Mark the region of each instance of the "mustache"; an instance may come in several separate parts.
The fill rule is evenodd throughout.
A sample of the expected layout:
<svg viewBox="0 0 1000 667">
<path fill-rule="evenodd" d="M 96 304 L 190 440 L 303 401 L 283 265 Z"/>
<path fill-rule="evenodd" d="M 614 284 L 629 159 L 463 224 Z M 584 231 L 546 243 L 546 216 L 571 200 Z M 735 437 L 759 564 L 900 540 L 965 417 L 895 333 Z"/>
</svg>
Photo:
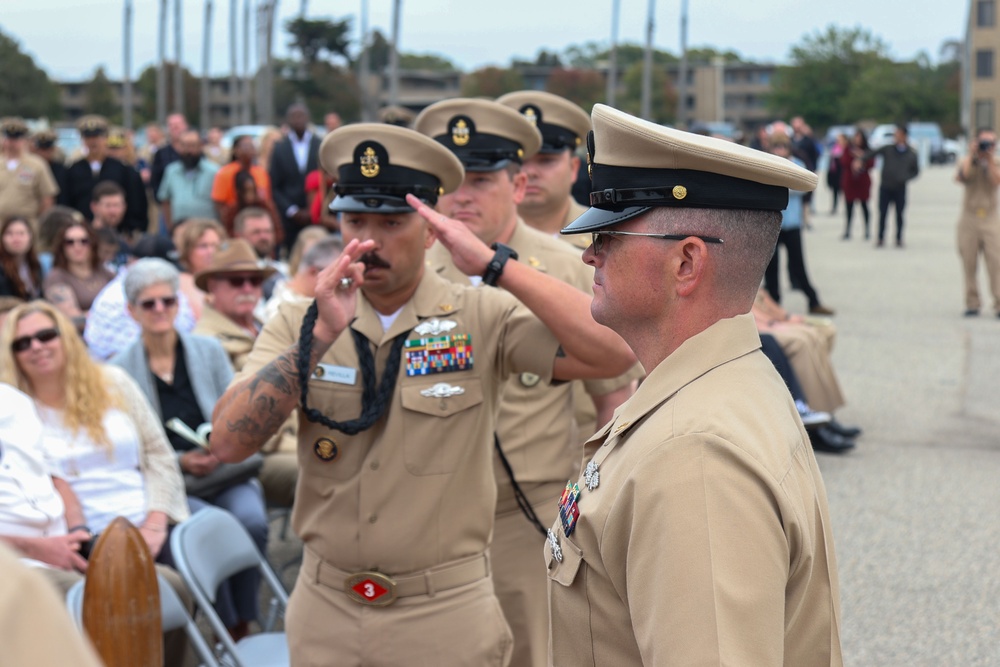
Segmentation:
<svg viewBox="0 0 1000 667">
<path fill-rule="evenodd" d="M 365 264 L 366 268 L 384 268 L 386 269 L 391 268 L 389 263 L 374 252 L 370 252 L 362 256 L 359 261 Z"/>
</svg>

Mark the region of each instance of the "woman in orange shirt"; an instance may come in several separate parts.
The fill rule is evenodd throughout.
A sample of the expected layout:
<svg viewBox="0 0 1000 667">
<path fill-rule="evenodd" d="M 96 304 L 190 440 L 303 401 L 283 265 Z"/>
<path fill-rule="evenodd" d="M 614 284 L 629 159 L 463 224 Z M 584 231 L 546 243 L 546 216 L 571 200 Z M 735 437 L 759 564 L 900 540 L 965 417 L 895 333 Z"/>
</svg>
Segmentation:
<svg viewBox="0 0 1000 667">
<path fill-rule="evenodd" d="M 212 198 L 215 203 L 218 217 L 223 223 L 228 233 L 232 235 L 232 221 L 239 209 L 240 197 L 236 185 L 236 175 L 242 171 L 249 172 L 256 186 L 258 196 L 266 205 L 268 209 L 272 209 L 271 183 L 267 170 L 256 163 L 257 151 L 252 136 L 242 135 L 235 138 L 232 150 L 232 161 L 217 172 L 213 185 Z"/>
</svg>

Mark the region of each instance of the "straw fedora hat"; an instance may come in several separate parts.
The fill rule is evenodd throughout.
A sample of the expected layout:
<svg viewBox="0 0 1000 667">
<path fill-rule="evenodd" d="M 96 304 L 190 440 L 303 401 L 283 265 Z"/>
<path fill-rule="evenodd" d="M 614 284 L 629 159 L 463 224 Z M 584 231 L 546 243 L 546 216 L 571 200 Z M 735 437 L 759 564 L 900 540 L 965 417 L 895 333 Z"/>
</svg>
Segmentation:
<svg viewBox="0 0 1000 667">
<path fill-rule="evenodd" d="M 211 265 L 206 269 L 197 273 L 194 280 L 197 287 L 203 291 L 207 291 L 208 278 L 217 276 L 238 273 L 250 273 L 259 275 L 266 279 L 277 271 L 259 260 L 251 245 L 243 239 L 235 239 L 225 242 L 214 256 Z"/>
</svg>

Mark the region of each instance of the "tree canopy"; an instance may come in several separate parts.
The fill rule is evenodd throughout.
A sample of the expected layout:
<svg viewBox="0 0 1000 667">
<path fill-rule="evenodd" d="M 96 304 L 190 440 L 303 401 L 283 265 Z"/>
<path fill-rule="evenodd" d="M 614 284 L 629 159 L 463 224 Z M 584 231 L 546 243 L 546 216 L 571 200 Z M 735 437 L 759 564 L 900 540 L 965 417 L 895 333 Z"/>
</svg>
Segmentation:
<svg viewBox="0 0 1000 667">
<path fill-rule="evenodd" d="M 22 51 L 18 42 L 0 31 L 0 116 L 19 116 L 27 118 L 47 117 L 51 120 L 62 118 L 58 87 L 51 81 L 46 73 L 36 65 L 33 58 Z"/>
<path fill-rule="evenodd" d="M 351 22 L 350 18 L 346 18 L 340 21 L 324 18 L 314 19 L 307 19 L 299 17 L 286 22 L 285 27 L 291 38 L 289 47 L 298 51 L 307 67 L 317 63 L 324 53 L 331 57 L 339 57 L 350 63 L 349 53 Z"/>
<path fill-rule="evenodd" d="M 103 115 L 111 120 L 116 123 L 122 114 L 114 95 L 114 89 L 103 66 L 99 66 L 96 70 L 92 80 L 85 85 L 85 109 L 87 113 Z"/>
<path fill-rule="evenodd" d="M 768 102 L 769 108 L 779 116 L 801 115 L 817 129 L 867 119 L 885 122 L 920 120 L 939 122 L 947 132 L 958 131 L 959 89 L 958 64 L 954 61 L 933 65 L 925 54 L 910 62 L 895 62 L 890 58 L 887 44 L 862 27 L 842 28 L 833 25 L 808 35 L 790 49 L 790 65 L 777 68 Z"/>
<path fill-rule="evenodd" d="M 517 70 L 488 66 L 475 71 L 462 78 L 461 90 L 463 97 L 486 97 L 493 98 L 498 97 L 506 93 L 525 89 L 525 83 L 521 74 Z"/>
</svg>

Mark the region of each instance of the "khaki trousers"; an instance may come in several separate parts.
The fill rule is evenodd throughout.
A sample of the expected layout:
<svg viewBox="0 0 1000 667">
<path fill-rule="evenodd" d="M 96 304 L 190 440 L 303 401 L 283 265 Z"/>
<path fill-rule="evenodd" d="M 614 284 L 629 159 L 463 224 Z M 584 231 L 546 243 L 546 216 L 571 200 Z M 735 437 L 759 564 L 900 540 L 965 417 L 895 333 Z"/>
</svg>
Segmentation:
<svg viewBox="0 0 1000 667">
<path fill-rule="evenodd" d="M 491 548 L 493 576 L 496 593 L 514 638 L 512 665 L 519 667 L 546 667 L 548 658 L 549 618 L 547 587 L 547 574 L 543 551 L 545 540 L 515 504 L 500 502 L 495 519 L 493 543 Z M 557 484 L 527 485 L 523 487 L 542 525 L 549 528 L 558 516 L 558 501 L 565 486 L 563 482 Z"/>
<path fill-rule="evenodd" d="M 316 558 L 307 547 L 303 565 L 291 596 L 286 614 L 286 630 L 293 667 L 399 667 L 505 667 L 510 663 L 512 639 L 494 592 L 492 579 L 488 576 L 475 582 L 429 595 L 402 596 L 386 607 L 368 606 L 352 601 L 342 590 L 320 583 Z"/>
<path fill-rule="evenodd" d="M 967 310 L 979 310 L 982 304 L 979 296 L 977 272 L 979 255 L 982 253 L 986 267 L 988 282 L 993 299 L 993 310 L 1000 315 L 1000 220 L 995 216 L 979 218 L 973 214 L 965 213 L 959 221 L 957 229 L 957 242 L 959 254 L 962 262 L 965 287 L 965 301 Z"/>
<path fill-rule="evenodd" d="M 830 356 L 830 349 L 832 345 L 832 334 L 823 331 L 822 327 L 802 326 L 795 325 L 786 327 L 777 327 L 770 331 L 788 357 L 805 395 L 809 406 L 814 410 L 831 413 L 846 404 Z"/>
</svg>

